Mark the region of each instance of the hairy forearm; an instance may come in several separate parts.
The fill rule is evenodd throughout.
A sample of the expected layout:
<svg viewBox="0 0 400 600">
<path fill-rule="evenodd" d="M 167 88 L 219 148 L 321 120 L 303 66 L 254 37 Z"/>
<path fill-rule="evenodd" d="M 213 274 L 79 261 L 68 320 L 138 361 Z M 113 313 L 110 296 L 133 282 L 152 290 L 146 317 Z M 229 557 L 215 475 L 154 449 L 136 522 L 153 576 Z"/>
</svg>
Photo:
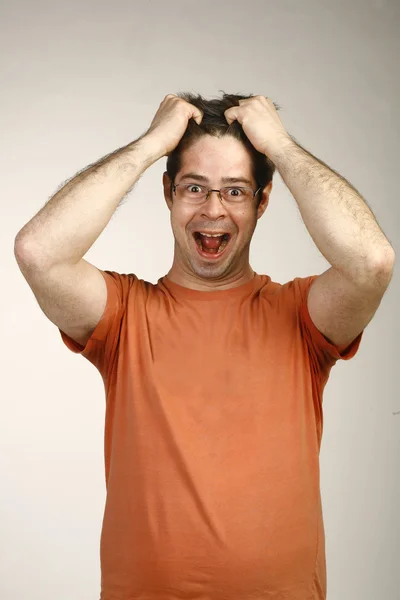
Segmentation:
<svg viewBox="0 0 400 600">
<path fill-rule="evenodd" d="M 356 189 L 341 176 L 309 153 L 290 137 L 279 145 L 272 158 L 283 180 L 295 198 L 306 227 L 318 248 L 330 264 L 355 281 L 368 281 L 369 275 L 394 261 L 394 250 L 380 228 L 372 212 Z"/>
<path fill-rule="evenodd" d="M 76 263 L 83 257 L 105 228 L 123 198 L 131 189 L 141 175 L 156 159 L 147 141 L 140 139 L 104 157 L 94 164 L 87 167 L 61 188 L 33 218 L 20 230 L 15 239 L 15 254 L 21 261 L 33 261 L 39 267 L 48 268 L 61 263 Z"/>
</svg>

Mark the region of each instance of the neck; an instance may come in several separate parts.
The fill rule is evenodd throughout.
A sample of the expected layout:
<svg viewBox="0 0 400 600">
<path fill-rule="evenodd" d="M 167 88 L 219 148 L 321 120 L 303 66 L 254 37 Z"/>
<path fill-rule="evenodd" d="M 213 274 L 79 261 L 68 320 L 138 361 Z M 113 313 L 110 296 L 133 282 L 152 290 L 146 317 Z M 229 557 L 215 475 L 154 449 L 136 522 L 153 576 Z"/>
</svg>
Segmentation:
<svg viewBox="0 0 400 600">
<path fill-rule="evenodd" d="M 222 274 L 218 277 L 212 277 L 212 273 L 210 268 L 210 276 L 202 276 L 189 269 L 185 270 L 179 267 L 174 263 L 166 276 L 172 282 L 187 288 L 202 291 L 212 291 L 223 290 L 237 287 L 246 283 L 254 278 L 255 273 L 248 263 L 246 267 L 229 274 Z"/>
</svg>

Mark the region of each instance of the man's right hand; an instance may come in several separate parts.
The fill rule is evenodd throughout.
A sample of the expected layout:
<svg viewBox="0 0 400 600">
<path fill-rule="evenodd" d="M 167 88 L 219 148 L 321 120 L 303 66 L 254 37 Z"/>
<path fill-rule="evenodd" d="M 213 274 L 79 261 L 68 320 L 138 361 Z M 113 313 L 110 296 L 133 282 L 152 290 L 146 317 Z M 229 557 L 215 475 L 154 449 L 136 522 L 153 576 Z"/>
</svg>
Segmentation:
<svg viewBox="0 0 400 600">
<path fill-rule="evenodd" d="M 203 117 L 203 112 L 196 107 L 185 100 L 173 94 L 168 94 L 161 103 L 147 132 L 142 138 L 151 143 L 160 158 L 169 154 L 175 149 L 186 130 L 190 118 L 193 118 L 199 126 Z"/>
</svg>

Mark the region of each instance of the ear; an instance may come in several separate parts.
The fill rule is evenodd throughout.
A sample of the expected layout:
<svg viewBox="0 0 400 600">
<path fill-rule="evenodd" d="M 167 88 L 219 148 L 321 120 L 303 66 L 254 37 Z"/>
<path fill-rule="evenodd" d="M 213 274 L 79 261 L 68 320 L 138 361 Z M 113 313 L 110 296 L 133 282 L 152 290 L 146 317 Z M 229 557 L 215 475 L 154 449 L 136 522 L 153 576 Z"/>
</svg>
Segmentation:
<svg viewBox="0 0 400 600">
<path fill-rule="evenodd" d="M 264 213 L 267 208 L 269 201 L 269 197 L 272 190 L 273 184 L 272 180 L 262 191 L 262 198 L 259 205 L 257 209 L 257 219 L 259 219 Z"/>
<path fill-rule="evenodd" d="M 171 192 L 171 180 L 167 172 L 163 172 L 163 179 L 164 197 L 168 207 L 170 211 L 171 210 L 173 201 L 172 199 Z"/>
</svg>

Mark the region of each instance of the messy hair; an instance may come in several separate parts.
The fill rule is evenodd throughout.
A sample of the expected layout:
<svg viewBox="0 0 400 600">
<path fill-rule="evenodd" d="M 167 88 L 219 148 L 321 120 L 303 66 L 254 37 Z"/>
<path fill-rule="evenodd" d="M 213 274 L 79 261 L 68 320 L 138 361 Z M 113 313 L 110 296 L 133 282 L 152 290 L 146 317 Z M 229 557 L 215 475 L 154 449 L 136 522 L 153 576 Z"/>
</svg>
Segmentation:
<svg viewBox="0 0 400 600">
<path fill-rule="evenodd" d="M 271 182 L 276 168 L 272 161 L 264 154 L 257 151 L 251 143 L 237 120 L 233 121 L 229 126 L 224 114 L 227 109 L 239 105 L 239 100 L 251 98 L 253 94 L 247 95 L 227 94 L 223 92 L 221 98 L 207 100 L 200 95 L 187 92 L 180 92 L 175 95 L 194 105 L 204 113 L 200 126 L 192 117 L 189 121 L 187 128 L 178 145 L 167 157 L 166 169 L 171 182 L 175 180 L 176 175 L 180 171 L 182 162 L 182 154 L 196 141 L 205 135 L 220 137 L 228 135 L 242 142 L 250 153 L 252 166 L 252 173 L 256 182 L 257 188 L 261 188 L 257 202 L 257 206 L 261 202 L 263 188 Z M 279 106 L 274 103 L 275 108 L 279 111 Z"/>
</svg>

